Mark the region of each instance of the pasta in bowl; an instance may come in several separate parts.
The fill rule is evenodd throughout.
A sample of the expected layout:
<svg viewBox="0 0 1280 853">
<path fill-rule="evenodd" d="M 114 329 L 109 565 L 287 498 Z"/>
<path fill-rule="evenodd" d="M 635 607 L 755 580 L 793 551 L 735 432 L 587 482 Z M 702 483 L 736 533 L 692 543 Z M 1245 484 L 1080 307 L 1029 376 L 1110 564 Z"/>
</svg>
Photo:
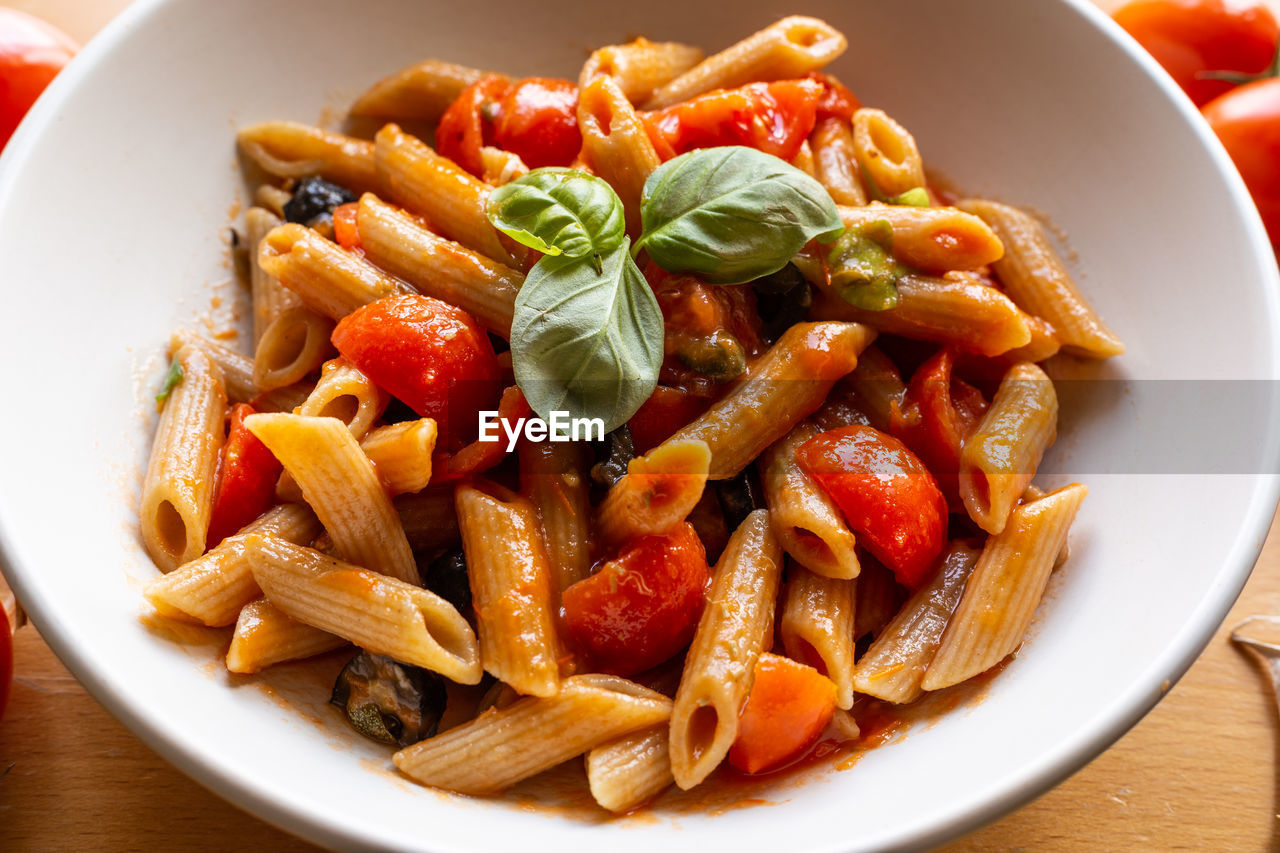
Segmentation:
<svg viewBox="0 0 1280 853">
<path fill-rule="evenodd" d="M 717 763 L 767 771 L 804 753 L 830 715 L 844 738 L 862 716 L 854 696 L 901 700 L 991 667 L 1020 642 L 1046 582 L 1068 607 L 1114 543 L 1090 508 L 1116 491 L 1108 479 L 1089 498 L 1059 475 L 1042 495 L 1028 485 L 1056 426 L 1053 388 L 1037 366 L 1068 330 L 1018 293 L 1017 273 L 998 269 L 1014 245 L 1046 246 L 1038 221 L 1012 208 L 945 195 L 936 187 L 880 174 L 870 195 L 863 158 L 834 156 L 866 141 L 904 161 L 919 112 L 900 112 L 858 63 L 769 80 L 714 79 L 719 95 L 682 90 L 671 102 L 642 103 L 618 58 L 594 57 L 600 75 L 582 82 L 574 122 L 589 146 L 584 104 L 612 137 L 630 104 L 653 154 L 650 172 L 629 185 L 604 167 L 522 150 L 523 133 L 446 158 L 440 132 L 429 145 L 430 116 L 408 115 L 363 137 L 256 120 L 303 111 L 256 111 L 240 125 L 248 163 L 271 174 L 242 230 L 257 262 L 256 348 L 182 331 L 172 343 L 179 369 L 159 419 L 157 461 L 141 490 L 143 536 L 168 573 L 136 572 L 166 625 L 177 617 L 237 626 L 227 665 L 272 683 L 272 664 L 352 641 L 367 652 L 346 668 L 323 728 L 345 748 L 387 767 L 390 751 L 341 732 L 343 711 L 364 732 L 403 742 L 396 766 L 427 785 L 481 795 L 585 751 L 590 792 L 620 811 L 702 781 Z M 1048 620 L 1020 660 L 993 681 L 991 700 L 787 797 L 780 809 L 820 814 L 845 792 L 910 774 L 915 749 L 952 750 L 988 731 L 1035 670 L 1060 664 L 1057 620 Z M 535 320 L 589 317 L 605 299 L 556 318 L 540 297 L 623 292 L 635 310 L 610 345 L 636 373 L 611 396 L 572 382 L 575 372 Z M 760 220 L 782 196 L 799 216 L 756 239 L 745 216 L 724 234 L 680 245 L 681 199 L 719 180 L 752 197 Z M 737 135 L 709 146 L 699 119 L 724 107 L 727 94 L 787 108 L 811 97 L 815 117 L 794 154 L 779 139 Z M 599 447 L 542 441 L 480 441 L 482 410 L 495 425 L 555 417 L 548 399 L 609 428 Z M 403 374 L 387 355 L 418 358 L 378 340 L 385 328 L 425 328 L 434 359 L 467 367 L 450 393 Z M 982 808 L 940 798 L 918 819 L 871 826 L 865 847 L 956 828 L 1002 801 L 986 792 Z M 438 799 L 418 786 L 388 788 L 439 815 L 476 808 L 555 834 L 542 816 L 509 816 L 503 801 Z M 636 635 L 604 616 L 632 576 L 657 581 L 660 595 L 627 595 L 622 611 L 649 628 Z M 1012 571 L 1031 579 L 1029 601 L 963 600 Z M 264 458 L 254 439 L 286 475 L 218 477 L 210 460 Z M 494 84 L 473 103 L 480 121 L 506 125 L 516 95 Z M 434 63 L 409 79 L 462 82 L 439 116 L 487 78 Z M 1073 349 L 1113 355 L 1118 341 L 1093 315 Z M 276 818 L 295 826 L 299 807 L 236 774 Z M 838 79 L 869 106 L 817 119 Z M 1058 294 L 1099 300 L 1111 320 L 1114 296 L 1053 273 Z M 346 827 L 338 836 L 414 846 L 402 828 Z M 879 597 L 881 627 L 857 649 L 858 607 Z M 974 441 L 1015 424 L 1017 455 L 986 466 L 998 441 Z M 1011 623 L 973 643 L 963 621 L 995 611 Z M 230 482 L 244 505 L 266 492 L 265 514 L 217 511 Z M 385 684 L 404 675 L 411 713 L 386 714 Z M 299 388 L 288 359 L 255 363 L 263 342 L 309 362 Z M 979 169 L 972 186 L 1000 199 L 1020 200 L 1015 179 L 997 186 Z M 1075 514 L 1078 534 L 1060 578 L 1049 578 Z M 225 453 L 215 453 L 228 400 L 251 405 L 233 412 Z M 494 68 L 481 50 L 430 51 Z M 769 716 L 769 692 L 802 702 Z M 1152 346 L 1121 310 L 1126 341 Z M 429 720 L 440 678 L 447 719 Z M 919 146 L 932 163 L 937 136 L 926 129 Z M 285 212 L 298 198 L 329 216 Z M 431 176 L 447 179 L 451 194 L 433 199 Z M 255 700 L 228 690 L 222 710 Z M 946 160 L 946 173 L 965 181 L 964 164 Z M 457 418 L 458 398 L 484 400 Z M 329 697 L 327 684 L 310 694 L 317 709 Z M 939 441 L 940 410 L 955 430 Z M 783 730 L 797 742 L 771 754 Z M 452 845 L 447 819 L 434 846 Z M 660 323 L 645 321 L 646 291 Z M 1046 204 L 1029 180 L 1027 200 Z M 620 436 L 629 423 L 633 459 Z"/>
</svg>

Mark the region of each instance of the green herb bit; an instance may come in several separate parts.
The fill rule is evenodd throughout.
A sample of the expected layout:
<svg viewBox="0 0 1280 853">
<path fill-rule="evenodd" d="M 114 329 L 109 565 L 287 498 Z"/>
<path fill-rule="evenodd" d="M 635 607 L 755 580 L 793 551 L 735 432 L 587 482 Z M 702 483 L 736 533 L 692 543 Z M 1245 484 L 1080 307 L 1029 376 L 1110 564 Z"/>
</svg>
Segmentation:
<svg viewBox="0 0 1280 853">
<path fill-rule="evenodd" d="M 175 387 L 182 381 L 184 375 L 182 366 L 178 361 L 174 360 L 170 364 L 163 383 L 161 392 L 155 396 L 157 407 L 157 412 L 161 411 L 166 401 Z"/>
<path fill-rule="evenodd" d="M 866 223 L 860 227 L 847 229 L 835 243 L 828 255 L 828 265 L 832 287 L 841 298 L 858 308 L 871 311 L 881 311 L 893 308 L 898 304 L 897 280 L 906 272 L 905 267 L 896 261 L 892 253 L 893 228 L 888 221 L 881 219 Z"/>
<path fill-rule="evenodd" d="M 920 207 L 931 207 L 931 201 L 927 190 L 922 187 L 916 187 L 894 198 L 890 203 L 896 205 Z"/>
<path fill-rule="evenodd" d="M 537 169 L 493 191 L 487 204 L 487 217 L 496 228 L 516 241 L 547 255 L 574 258 L 594 256 L 596 272 L 602 272 L 601 256 L 615 249 L 626 236 L 623 205 L 608 183 L 581 170 L 548 167 Z"/>
</svg>

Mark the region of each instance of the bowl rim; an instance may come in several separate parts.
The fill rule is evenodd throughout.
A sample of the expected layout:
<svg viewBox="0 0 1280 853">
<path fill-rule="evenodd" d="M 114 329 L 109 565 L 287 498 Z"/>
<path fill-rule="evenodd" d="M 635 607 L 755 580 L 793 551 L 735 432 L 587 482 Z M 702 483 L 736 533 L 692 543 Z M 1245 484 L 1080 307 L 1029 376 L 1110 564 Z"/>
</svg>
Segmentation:
<svg viewBox="0 0 1280 853">
<path fill-rule="evenodd" d="M 894 849 L 931 847 L 962 836 L 1004 816 L 1047 792 L 1114 744 L 1158 703 L 1204 651 L 1247 582 L 1267 537 L 1280 496 L 1280 473 L 1254 475 L 1248 505 L 1214 585 L 1175 639 L 1135 682 L 1097 717 L 1099 721 L 1072 741 L 1064 742 L 1004 781 L 1002 791 L 981 806 L 919 822 L 904 831 Z M 47 645 L 95 699 L 149 747 L 202 786 L 254 816 L 315 843 L 342 849 L 363 848 L 372 840 L 357 827 L 256 783 L 253 776 L 190 747 L 176 730 L 138 704 L 92 668 L 66 632 L 47 616 L 47 602 L 26 578 L 10 546 L 9 523 L 0 512 L 0 567 Z M 1280 379 L 1280 279 L 1272 246 L 1244 183 L 1221 144 L 1190 101 L 1150 55 L 1091 0 L 1051 0 L 1073 11 L 1125 53 L 1173 104 L 1208 155 L 1244 221 L 1255 264 L 1263 273 L 1261 296 L 1268 310 L 1271 379 Z M 40 97 L 0 155 L 0 208 L 5 205 L 20 171 L 67 95 L 130 37 L 135 25 L 167 9 L 192 0 L 136 0 L 94 36 Z M 1280 389 L 1272 389 L 1264 460 L 1266 472 L 1280 472 Z M 838 842 L 826 849 L 843 850 Z"/>
</svg>

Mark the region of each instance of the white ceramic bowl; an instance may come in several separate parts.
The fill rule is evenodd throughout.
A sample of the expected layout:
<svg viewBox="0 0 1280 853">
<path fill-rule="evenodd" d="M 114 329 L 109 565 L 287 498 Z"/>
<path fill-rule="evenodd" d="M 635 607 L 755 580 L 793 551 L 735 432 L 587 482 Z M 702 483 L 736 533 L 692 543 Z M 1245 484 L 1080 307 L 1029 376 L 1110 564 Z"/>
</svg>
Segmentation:
<svg viewBox="0 0 1280 853">
<path fill-rule="evenodd" d="M 251 812 L 328 846 L 447 851 L 601 847 L 607 849 L 865 850 L 934 844 L 996 817 L 1055 784 L 1106 747 L 1146 712 L 1198 654 L 1240 590 L 1264 538 L 1276 501 L 1277 275 L 1268 242 L 1228 161 L 1189 107 L 1105 17 L 1080 1 L 810 0 L 798 7 L 777 2 L 738 2 L 731 16 L 712 6 L 660 0 L 607 7 L 568 0 L 469 3 L 321 0 L 156 0 L 136 5 L 89 46 L 39 103 L 0 161 L 0 350 L 7 367 L 6 416 L 0 419 L 0 550 L 5 570 L 47 641 L 104 706 L 184 771 Z M 851 48 L 833 69 L 868 103 L 884 107 L 915 132 L 928 162 L 963 187 L 1041 209 L 1068 235 L 1084 289 L 1130 346 L 1127 355 L 1092 375 L 1148 380 L 1247 379 L 1252 413 L 1243 420 L 1204 410 L 1201 384 L 1130 383 L 1123 393 L 1076 394 L 1089 417 L 1067 417 L 1054 464 L 1093 487 L 1075 528 L 1072 560 L 1056 577 L 1029 644 L 977 702 L 864 757 L 851 771 L 821 772 L 758 794 L 777 805 L 715 813 L 660 810 L 645 820 L 581 819 L 429 791 L 387 773 L 388 753 L 361 741 L 325 705 L 328 686 L 299 669 L 274 677 L 275 695 L 228 683 L 217 641 L 183 645 L 141 620 L 140 584 L 155 573 L 138 543 L 135 506 L 154 416 L 151 400 L 168 331 L 206 314 L 212 292 L 231 297 L 223 231 L 244 191 L 236 170 L 232 136 L 238 125 L 274 117 L 313 121 L 385 73 L 428 55 L 524 74 L 574 75 L 587 49 L 639 33 L 717 48 L 788 12 L 822 15 L 848 34 Z M 1194 442 L 1176 458 L 1128 462 L 1152 435 L 1179 435 L 1184 422 L 1239 453 L 1213 477 L 1198 463 Z"/>
</svg>

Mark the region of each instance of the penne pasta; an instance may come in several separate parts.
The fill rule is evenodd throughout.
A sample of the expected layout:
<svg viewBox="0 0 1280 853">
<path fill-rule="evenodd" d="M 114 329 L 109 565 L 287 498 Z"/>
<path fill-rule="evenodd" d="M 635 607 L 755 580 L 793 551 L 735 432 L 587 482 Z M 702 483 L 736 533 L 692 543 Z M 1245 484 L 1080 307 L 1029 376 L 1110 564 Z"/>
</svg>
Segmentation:
<svg viewBox="0 0 1280 853">
<path fill-rule="evenodd" d="M 257 261 L 258 247 L 268 232 L 283 223 L 281 218 L 262 207 L 252 207 L 245 214 L 245 235 L 250 261 L 250 282 L 253 311 L 252 316 L 252 336 L 255 352 L 264 333 L 273 320 L 283 312 L 300 304 L 298 297 L 265 272 Z"/>
<path fill-rule="evenodd" d="M 296 410 L 296 414 L 311 417 L 335 418 L 343 422 L 357 440 L 363 438 L 388 405 L 389 396 L 363 373 L 340 356 L 327 362 L 322 367 L 321 378 L 307 398 Z"/>
<path fill-rule="evenodd" d="M 369 652 L 386 655 L 403 662 L 427 668 L 459 683 L 478 684 L 482 673 L 475 636 L 465 619 L 444 599 L 418 586 L 347 563 L 267 534 L 250 533 L 243 544 L 255 579 L 270 603 L 290 618 L 349 640 Z"/>
<path fill-rule="evenodd" d="M 581 157 L 585 165 L 612 187 L 623 204 L 628 232 L 637 239 L 641 232 L 640 207 L 645 181 L 662 163 L 643 124 L 623 90 L 611 76 L 597 76 L 581 88 L 578 104 L 578 121 L 583 141 Z"/>
<path fill-rule="evenodd" d="M 941 642 L 943 633 L 982 551 L 962 541 L 952 542 L 931 581 L 912 595 L 859 660 L 854 675 L 853 687 L 858 692 L 889 702 L 900 704 L 912 702 L 923 694 L 921 681 Z"/>
<path fill-rule="evenodd" d="M 628 811 L 650 800 L 674 783 L 668 749 L 669 735 L 668 725 L 661 725 L 633 733 L 591 749 L 587 754 L 585 764 L 590 792 L 597 803 L 607 810 L 617 813 Z"/>
<path fill-rule="evenodd" d="M 369 142 L 307 125 L 286 121 L 272 121 L 251 126 L 240 131 L 236 139 L 241 153 L 265 172 L 280 178 L 298 178 L 317 175 L 357 192 L 373 189 L 377 184 L 374 166 L 373 145 Z"/>
<path fill-rule="evenodd" d="M 930 691 L 952 686 L 988 669 L 1019 648 L 1045 590 L 1054 562 L 1067 540 L 1069 529 L 1089 489 L 1075 483 L 1015 508 L 1002 532 L 989 538 L 942 637 L 941 644 L 920 685 Z"/>
<path fill-rule="evenodd" d="M 772 631 L 771 625 L 782 565 L 783 551 L 772 531 L 768 511 L 758 510 L 750 514 L 733 535 L 715 567 L 707 602 L 687 656 L 671 715 L 669 745 L 672 772 L 678 787 L 687 790 L 704 780 L 725 757 L 736 736 L 739 714 L 751 688 L 756 661 Z"/>
<path fill-rule="evenodd" d="M 452 488 L 449 484 L 437 487 L 431 486 L 417 493 L 399 495 L 392 502 L 408 541 L 414 551 L 430 551 L 458 543 L 460 536 Z"/>
<path fill-rule="evenodd" d="M 960 457 L 959 482 L 960 496 L 971 519 L 985 531 L 995 534 L 1003 530 L 1006 520 L 1033 478 L 1045 451 L 1056 439 L 1058 404 L 1053 384 L 1040 368 L 1024 361 L 1007 370 L 985 416 L 965 442 Z"/>
<path fill-rule="evenodd" d="M 676 439 L 672 438 L 643 456 L 630 460 L 627 472 L 608 493 L 597 511 L 597 532 L 607 542 L 618 543 L 643 536 L 664 534 L 685 519 L 701 498 L 711 462 L 711 452 L 705 442 L 697 439 Z"/>
<path fill-rule="evenodd" d="M 850 123 L 839 118 L 831 117 L 818 121 L 809 139 L 814 165 L 814 176 L 826 189 L 836 203 L 843 206 L 859 206 L 867 204 L 867 197 L 860 178 Z"/>
<path fill-rule="evenodd" d="M 873 197 L 891 200 L 911 190 L 925 187 L 926 181 L 922 159 L 914 139 L 908 131 L 880 109 L 861 108 L 855 112 L 852 122 L 852 143 L 854 155 Z"/>
<path fill-rule="evenodd" d="M 853 580 L 829 578 L 816 574 L 801 566 L 792 566 L 784 594 L 780 630 L 784 648 L 789 657 L 812 666 L 836 685 L 837 707 L 846 710 L 852 707 L 854 699 L 854 622 L 856 610 L 856 584 Z"/>
<path fill-rule="evenodd" d="M 736 475 L 767 447 L 818 408 L 836 381 L 854 368 L 859 355 L 876 336 L 868 327 L 853 323 L 801 323 L 789 328 L 753 367 L 751 374 L 710 407 L 704 414 L 667 439 L 667 443 L 702 439 L 711 451 L 710 479 L 725 479 Z"/>
<path fill-rule="evenodd" d="M 143 486 L 139 513 L 142 539 L 147 552 L 162 571 L 168 572 L 204 554 L 213 500 L 214 481 L 225 430 L 227 399 L 220 370 L 201 348 L 186 343 L 173 354 L 173 363 L 181 373 L 175 386 L 168 392 L 155 434 Z"/>
<path fill-rule="evenodd" d="M 384 119 L 437 121 L 463 91 L 490 73 L 453 63 L 434 60 L 428 60 L 404 68 L 380 80 L 362 94 L 349 109 L 351 115 Z"/>
<path fill-rule="evenodd" d="M 362 306 L 405 289 L 403 284 L 310 229 L 293 222 L 274 229 L 264 238 L 258 253 L 258 261 L 264 270 L 298 295 L 307 307 L 336 321 Z"/>
<path fill-rule="evenodd" d="M 408 583 L 417 583 L 419 579 L 416 563 L 398 517 L 371 464 L 348 429 L 338 419 L 285 414 L 257 414 L 245 418 L 245 426 L 267 446 L 297 483 L 304 497 L 345 559 Z"/>
<path fill-rule="evenodd" d="M 278 313 L 267 326 L 256 346 L 253 364 L 253 382 L 257 388 L 267 391 L 283 388 L 299 382 L 322 366 L 334 349 L 329 340 L 336 324 L 329 318 L 300 304 Z"/>
<path fill-rule="evenodd" d="M 847 44 L 844 36 L 824 22 L 815 18 L 800 16 L 791 16 L 782 19 L 713 56 L 709 57 L 655 91 L 643 106 L 650 110 L 666 107 L 714 89 L 731 88 L 753 82 L 802 77 L 827 65 L 844 52 Z"/>
<path fill-rule="evenodd" d="M 1015 303 L 1025 310 L 1051 324 L 1063 346 L 1074 352 L 1096 358 L 1112 357 L 1124 353 L 1124 345 L 1088 303 L 1052 246 L 1042 225 L 1023 211 L 995 202 L 972 199 L 959 202 L 958 207 L 981 217 L 1005 243 L 1006 253 L 994 266 L 996 274 Z"/>
<path fill-rule="evenodd" d="M 671 701 L 660 694 L 618 677 L 591 674 L 569 677 L 555 697 L 525 697 L 503 708 L 487 710 L 471 721 L 397 752 L 393 761 L 403 773 L 424 784 L 466 794 L 490 795 L 623 735 L 663 723 L 670 715 Z"/>
<path fill-rule="evenodd" d="M 588 461 L 583 448 L 573 443 L 523 441 L 518 448 L 523 490 L 537 508 L 550 561 L 554 592 L 558 593 L 589 575 L 591 564 L 591 511 L 589 497 Z"/>
<path fill-rule="evenodd" d="M 347 645 L 347 641 L 333 634 L 292 619 L 264 599 L 257 599 L 245 605 L 238 615 L 226 659 L 227 671 L 238 674 L 252 674 L 274 664 L 311 657 Z"/>
<path fill-rule="evenodd" d="M 998 260 L 1004 253 L 1003 245 L 994 232 L 978 217 L 953 207 L 919 207 L 907 205 L 893 205 L 875 201 L 863 206 L 840 208 L 841 218 L 848 229 L 857 229 L 878 221 L 888 222 L 893 231 L 892 253 L 905 264 L 920 270 L 941 273 L 949 271 L 978 269 Z"/>
<path fill-rule="evenodd" d="M 228 401 L 234 403 L 251 403 L 256 410 L 266 412 L 291 411 L 303 402 L 311 391 L 305 382 L 260 392 L 254 380 L 254 364 L 249 358 L 221 344 L 186 330 L 180 330 L 174 332 L 170 340 L 170 352 L 177 352 L 183 345 L 191 345 L 199 348 L 212 360 L 222 374 Z"/>
<path fill-rule="evenodd" d="M 657 89 L 697 65 L 704 57 L 703 51 L 695 46 L 673 42 L 654 43 L 644 38 L 638 38 L 626 44 L 604 46 L 592 52 L 581 70 L 578 83 L 580 90 L 585 91 L 600 76 L 608 77 L 631 104 L 643 103 Z"/>
<path fill-rule="evenodd" d="M 552 602 L 552 573 L 536 508 L 529 499 L 504 491 L 498 497 L 469 485 L 462 485 L 454 493 L 479 633 L 481 657 L 485 670 L 525 695 L 552 696 L 559 690 L 559 651 Z"/>
<path fill-rule="evenodd" d="M 432 455 L 437 439 L 437 428 L 434 419 L 423 418 L 416 420 L 386 425 L 371 431 L 361 441 L 361 448 L 373 464 L 379 479 L 390 495 L 419 491 L 427 486 L 432 473 Z"/>
</svg>

